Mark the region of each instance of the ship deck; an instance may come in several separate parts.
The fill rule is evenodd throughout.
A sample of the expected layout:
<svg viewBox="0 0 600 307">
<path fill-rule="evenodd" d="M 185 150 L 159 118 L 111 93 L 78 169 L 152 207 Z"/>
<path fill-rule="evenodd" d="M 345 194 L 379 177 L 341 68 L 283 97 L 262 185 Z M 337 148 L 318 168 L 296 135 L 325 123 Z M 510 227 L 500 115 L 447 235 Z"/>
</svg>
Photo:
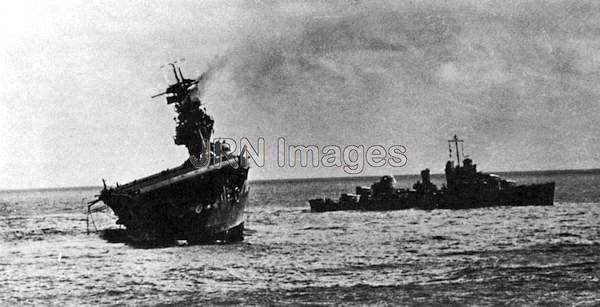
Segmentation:
<svg viewBox="0 0 600 307">
<path fill-rule="evenodd" d="M 192 165 L 186 163 L 178 167 L 164 170 L 154 174 L 126 183 L 115 188 L 115 192 L 122 193 L 144 193 L 172 184 L 183 181 L 188 180 L 217 169 L 228 166 L 236 166 L 238 162 L 238 158 L 233 156 L 226 160 L 216 163 L 211 163 L 210 165 L 203 167 L 195 167 Z"/>
</svg>

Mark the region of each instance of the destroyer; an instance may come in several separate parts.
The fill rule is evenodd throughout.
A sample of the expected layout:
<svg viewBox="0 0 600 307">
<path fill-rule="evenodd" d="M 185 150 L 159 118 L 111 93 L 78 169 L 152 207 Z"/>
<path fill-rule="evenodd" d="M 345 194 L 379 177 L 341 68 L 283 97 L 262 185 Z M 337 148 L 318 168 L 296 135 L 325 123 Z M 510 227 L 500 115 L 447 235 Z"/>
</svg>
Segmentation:
<svg viewBox="0 0 600 307">
<path fill-rule="evenodd" d="M 439 189 L 431 182 L 429 168 L 421 171 L 421 180 L 414 184 L 412 189 L 396 189 L 394 177 L 385 176 L 378 182 L 368 187 L 356 187 L 356 194 L 343 193 L 337 202 L 331 199 L 313 199 L 309 200 L 311 211 L 316 212 L 343 210 L 393 210 L 414 208 L 423 209 L 461 209 L 498 206 L 538 206 L 553 205 L 555 186 L 554 182 L 540 184 L 518 185 L 511 181 L 503 179 L 495 175 L 478 172 L 472 160 L 463 156 L 462 166 L 460 160 L 463 151 L 459 151 L 459 146 L 463 141 L 455 135 L 453 139 L 449 141 L 450 158 L 445 167 L 446 184 Z M 455 147 L 456 155 L 456 165 L 452 159 L 452 147 Z"/>
<path fill-rule="evenodd" d="M 214 120 L 206 112 L 200 101 L 198 83 L 203 82 L 204 74 L 195 80 L 185 78 L 176 63 L 170 63 L 176 82 L 168 87 L 164 92 L 153 97 L 166 95 L 167 104 L 174 104 L 177 114 L 175 144 L 186 146 L 190 156 L 181 166 L 163 171 L 122 185 L 111 187 L 104 186 L 97 200 L 91 202 L 90 206 L 99 201 L 103 202 L 112 209 L 118 217 L 117 223 L 125 226 L 128 238 L 134 242 L 167 242 L 175 240 L 187 240 L 189 244 L 219 240 L 232 242 L 243 240 L 244 211 L 249 189 L 247 181 L 248 169 L 243 149 L 239 156 L 231 153 L 219 143 L 210 141 L 213 130 Z"/>
</svg>

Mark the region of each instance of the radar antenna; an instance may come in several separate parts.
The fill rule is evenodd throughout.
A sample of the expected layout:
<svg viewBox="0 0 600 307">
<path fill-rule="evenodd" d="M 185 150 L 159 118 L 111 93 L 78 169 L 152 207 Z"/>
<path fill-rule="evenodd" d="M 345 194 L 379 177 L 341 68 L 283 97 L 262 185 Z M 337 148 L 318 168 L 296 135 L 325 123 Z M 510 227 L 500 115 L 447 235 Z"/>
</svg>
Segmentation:
<svg viewBox="0 0 600 307">
<path fill-rule="evenodd" d="M 158 94 L 151 96 L 151 98 L 155 98 L 164 95 L 171 94 L 167 98 L 168 104 L 182 101 L 185 96 L 184 94 L 189 87 L 199 82 L 199 80 L 188 79 L 184 77 L 182 72 L 180 63 L 184 62 L 186 58 L 182 58 L 161 66 L 161 69 L 170 66 L 176 81 L 175 83 L 170 85 L 166 90 Z"/>
</svg>

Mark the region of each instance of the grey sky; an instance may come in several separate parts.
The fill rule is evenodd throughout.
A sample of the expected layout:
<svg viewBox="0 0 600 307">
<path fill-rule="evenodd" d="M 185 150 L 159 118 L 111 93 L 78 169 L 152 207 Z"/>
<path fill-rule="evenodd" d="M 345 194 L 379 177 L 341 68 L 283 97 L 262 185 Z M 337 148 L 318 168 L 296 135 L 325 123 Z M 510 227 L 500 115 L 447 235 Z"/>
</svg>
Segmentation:
<svg viewBox="0 0 600 307">
<path fill-rule="evenodd" d="M 445 140 L 456 133 L 467 140 L 465 151 L 485 170 L 592 168 L 600 166 L 599 141 L 600 4 L 594 1 L 192 1 L 153 2 L 26 1 L 21 4 L 2 4 L 0 10 L 0 83 L 0 188 L 13 188 L 94 185 L 102 178 L 122 182 L 180 164 L 186 157 L 186 150 L 172 144 L 174 110 L 161 99 L 148 98 L 166 86 L 159 67 L 171 58 L 186 57 L 185 71 L 192 76 L 205 69 L 216 56 L 227 58 L 226 66 L 208 83 L 204 101 L 216 121 L 215 136 L 265 138 L 268 147 L 266 167 L 252 170 L 252 179 L 345 175 L 341 170 L 326 168 L 277 168 L 274 150 L 279 135 L 296 144 L 383 144 L 401 144 L 407 147 L 408 164 L 402 168 L 367 169 L 365 175 L 414 173 L 426 166 L 439 173 L 447 156 Z"/>
</svg>

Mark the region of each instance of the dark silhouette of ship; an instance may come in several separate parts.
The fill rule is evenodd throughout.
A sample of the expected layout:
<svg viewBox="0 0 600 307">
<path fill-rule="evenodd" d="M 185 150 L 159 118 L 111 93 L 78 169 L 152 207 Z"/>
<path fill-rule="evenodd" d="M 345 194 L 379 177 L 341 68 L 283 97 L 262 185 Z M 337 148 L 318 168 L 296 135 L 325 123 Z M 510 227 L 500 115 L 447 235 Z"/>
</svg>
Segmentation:
<svg viewBox="0 0 600 307">
<path fill-rule="evenodd" d="M 369 187 L 356 187 L 356 194 L 343 193 L 337 201 L 327 198 L 313 199 L 309 200 L 311 211 L 316 212 L 343 210 L 394 210 L 415 208 L 428 210 L 437 209 L 463 209 L 500 206 L 546 206 L 553 205 L 554 197 L 555 183 L 551 182 L 540 184 L 518 185 L 511 181 L 503 179 L 495 175 L 478 172 L 476 166 L 470 158 L 464 158 L 461 166 L 459 146 L 463 142 L 455 135 L 453 139 L 449 141 L 450 158 L 445 167 L 446 184 L 439 189 L 431 182 L 429 168 L 421 171 L 421 180 L 414 184 L 412 190 L 395 188 L 395 179 L 391 176 L 385 176 Z M 456 151 L 456 165 L 452 159 L 452 144 Z"/>
<path fill-rule="evenodd" d="M 213 130 L 214 120 L 207 113 L 200 100 L 198 84 L 205 75 L 195 80 L 185 78 L 176 63 L 169 63 L 176 81 L 163 92 L 151 98 L 166 95 L 167 104 L 174 104 L 177 114 L 175 144 L 187 146 L 189 157 L 181 166 L 170 169 L 121 185 L 107 187 L 103 180 L 104 186 L 97 200 L 90 202 L 90 206 L 99 201 L 104 202 L 118 217 L 117 224 L 125 225 L 127 238 L 134 242 L 173 242 L 173 240 L 185 240 L 190 244 L 214 241 L 218 240 L 231 242 L 243 240 L 244 212 L 249 190 L 247 179 L 249 168 L 242 149 L 239 155 L 233 155 L 225 144 L 210 141 Z"/>
</svg>

